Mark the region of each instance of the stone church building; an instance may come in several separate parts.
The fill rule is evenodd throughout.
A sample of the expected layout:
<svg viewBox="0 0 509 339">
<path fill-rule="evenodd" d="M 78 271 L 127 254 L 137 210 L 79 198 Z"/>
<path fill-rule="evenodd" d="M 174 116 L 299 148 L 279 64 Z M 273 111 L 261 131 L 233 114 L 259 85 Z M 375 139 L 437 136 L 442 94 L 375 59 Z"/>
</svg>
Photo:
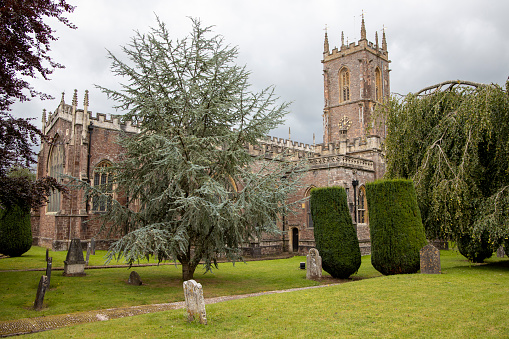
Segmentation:
<svg viewBox="0 0 509 339">
<path fill-rule="evenodd" d="M 374 43 L 367 41 L 364 19 L 361 24 L 361 37 L 359 41 L 345 44 L 342 33 L 340 47 L 330 48 L 328 37 L 325 32 L 323 59 L 324 94 L 323 123 L 323 142 L 310 145 L 290 140 L 268 137 L 257 144 L 248 146 L 250 153 L 270 158 L 273 154 L 288 151 L 294 159 L 305 159 L 309 166 L 302 179 L 302 187 L 292 199 L 298 200 L 307 197 L 313 187 L 342 186 L 346 189 L 352 218 L 356 226 L 362 254 L 370 253 L 369 228 L 369 218 L 364 187 L 365 183 L 381 178 L 385 170 L 384 156 L 381 148 L 385 138 L 385 129 L 383 123 L 374 123 L 372 116 L 375 106 L 389 96 L 390 90 L 388 53 L 385 32 L 379 45 L 377 32 Z M 87 181 L 94 185 L 108 183 L 107 174 L 99 170 L 118 161 L 122 150 L 116 142 L 120 132 L 137 133 L 137 127 L 129 124 L 122 124 L 116 116 L 109 118 L 103 113 L 93 114 L 89 109 L 88 92 L 85 93 L 83 108 L 78 108 L 76 90 L 70 105 L 66 103 L 63 96 L 57 109 L 47 116 L 44 110 L 42 120 L 42 131 L 53 141 L 52 145 L 42 144 L 38 159 L 37 177 L 49 175 L 57 177 L 60 172 Z M 66 250 L 71 239 L 76 238 L 87 241 L 94 237 L 99 247 L 106 248 L 116 236 L 100 230 L 100 223 L 92 217 L 99 213 L 107 213 L 108 206 L 100 201 L 84 201 L 82 192 L 72 191 L 66 195 L 54 193 L 47 204 L 32 213 L 32 228 L 34 244 L 58 250 Z M 287 216 L 278 222 L 282 234 L 275 236 L 267 236 L 245 245 L 244 253 L 254 255 L 287 252 L 304 254 L 314 246 L 313 223 L 310 214 L 309 201 L 298 206 L 297 214 Z"/>
</svg>

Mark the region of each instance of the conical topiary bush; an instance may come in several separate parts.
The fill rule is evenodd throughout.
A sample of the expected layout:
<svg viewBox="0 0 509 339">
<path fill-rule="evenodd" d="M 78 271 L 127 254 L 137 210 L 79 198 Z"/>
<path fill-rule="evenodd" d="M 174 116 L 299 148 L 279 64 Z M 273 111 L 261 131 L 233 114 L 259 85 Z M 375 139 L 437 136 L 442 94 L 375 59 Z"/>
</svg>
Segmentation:
<svg viewBox="0 0 509 339">
<path fill-rule="evenodd" d="M 361 264 L 361 255 L 356 231 L 351 218 L 347 203 L 346 190 L 341 187 L 325 187 L 311 189 L 311 211 L 314 227 L 314 235 L 317 248 L 322 259 L 322 268 L 334 278 L 347 278 L 352 274 L 358 271 Z"/>
<path fill-rule="evenodd" d="M 370 219 L 371 253 L 371 261 L 374 268 L 385 275 L 408 273 L 416 273 L 420 268 L 419 250 L 426 245 L 426 239 L 419 209 L 417 203 L 415 190 L 412 180 L 396 179 L 394 180 L 381 180 L 366 184 L 366 194 Z"/>
</svg>

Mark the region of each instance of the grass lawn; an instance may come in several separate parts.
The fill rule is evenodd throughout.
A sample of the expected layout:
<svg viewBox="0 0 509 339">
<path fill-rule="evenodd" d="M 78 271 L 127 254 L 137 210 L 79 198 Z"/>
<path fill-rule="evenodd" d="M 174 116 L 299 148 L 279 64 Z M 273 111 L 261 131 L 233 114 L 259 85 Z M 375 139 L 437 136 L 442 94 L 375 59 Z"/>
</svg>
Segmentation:
<svg viewBox="0 0 509 339">
<path fill-rule="evenodd" d="M 382 277 L 372 268 L 369 257 L 364 257 L 357 278 L 379 276 L 375 279 L 367 279 L 325 288 L 299 291 L 224 302 L 207 306 L 208 326 L 187 322 L 182 309 L 69 327 L 30 335 L 36 338 L 72 337 L 89 338 L 121 337 L 149 338 L 172 337 L 209 337 L 213 338 L 260 337 L 280 338 L 293 337 L 399 337 L 492 338 L 509 337 L 509 260 L 494 258 L 487 260 L 487 264 L 477 265 L 470 264 L 457 252 L 444 250 L 441 254 L 442 275 L 401 275 Z M 47 309 L 38 313 L 28 309 L 33 301 L 40 272 L 0 272 L 1 299 L 0 320 L 4 320 L 130 305 L 183 300 L 179 269 L 172 266 L 154 267 L 136 268 L 147 285 L 136 287 L 125 284 L 130 271 L 123 269 L 88 270 L 85 278 L 64 278 L 56 270 L 51 288 L 46 295 Z M 221 264 L 215 275 L 196 273 L 196 280 L 203 284 L 205 297 L 315 285 L 319 283 L 305 280 L 305 271 L 298 269 L 298 263 L 305 260 L 302 256 L 289 259 L 232 264 Z M 25 285 L 23 290 L 17 285 Z"/>
<path fill-rule="evenodd" d="M 40 271 L 20 272 L 0 272 L 0 321 L 109 308 L 172 302 L 184 300 L 181 276 L 181 267 L 173 265 L 162 265 L 149 267 L 123 268 L 93 269 L 86 270 L 87 277 L 64 277 L 61 270 L 52 272 L 50 289 L 46 293 L 44 303 L 46 307 L 41 311 L 37 312 L 31 309 L 34 301 L 40 277 L 45 273 Z M 321 283 L 305 279 L 306 271 L 299 269 L 299 262 L 305 261 L 305 257 L 294 257 L 289 259 L 262 261 L 253 261 L 245 263 L 220 263 L 218 269 L 206 274 L 198 267 L 195 273 L 195 280 L 203 284 L 205 298 L 213 297 L 318 285 L 334 282 L 325 278 Z M 22 269 L 25 262 L 28 268 L 45 267 L 45 249 L 34 247 L 22 257 L 0 259 L 0 269 Z M 365 256 L 363 265 L 354 278 L 362 279 L 381 275 L 369 264 L 369 258 Z M 139 273 L 144 285 L 140 286 L 131 286 L 126 283 L 132 269 Z M 53 259 L 53 267 L 62 267 L 66 252 L 50 252 Z M 90 265 L 102 265 L 106 251 L 96 251 L 96 256 L 90 260 Z"/>
</svg>

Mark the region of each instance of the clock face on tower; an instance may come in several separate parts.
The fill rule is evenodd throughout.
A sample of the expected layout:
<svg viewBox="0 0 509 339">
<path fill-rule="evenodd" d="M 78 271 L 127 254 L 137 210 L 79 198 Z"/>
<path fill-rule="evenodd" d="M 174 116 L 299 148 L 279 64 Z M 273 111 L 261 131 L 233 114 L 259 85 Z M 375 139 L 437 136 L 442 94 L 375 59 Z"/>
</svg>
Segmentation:
<svg viewBox="0 0 509 339">
<path fill-rule="evenodd" d="M 348 130 L 350 127 L 352 123 L 348 117 L 344 116 L 340 121 L 338 125 L 340 130 Z"/>
</svg>

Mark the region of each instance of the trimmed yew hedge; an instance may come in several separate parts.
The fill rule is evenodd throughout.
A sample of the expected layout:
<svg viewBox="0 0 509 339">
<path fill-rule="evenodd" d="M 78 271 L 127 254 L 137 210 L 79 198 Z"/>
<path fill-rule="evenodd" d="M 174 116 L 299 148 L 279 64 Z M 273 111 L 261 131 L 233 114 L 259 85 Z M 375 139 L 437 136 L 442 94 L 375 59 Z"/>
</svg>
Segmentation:
<svg viewBox="0 0 509 339">
<path fill-rule="evenodd" d="M 32 238 L 30 214 L 30 208 L 25 206 L 25 208 L 16 205 L 4 210 L 0 209 L 0 253 L 13 257 L 20 256 L 31 248 L 32 244 Z"/>
<path fill-rule="evenodd" d="M 311 206 L 311 213 L 314 225 L 314 235 L 316 246 L 322 259 L 322 266 L 325 271 L 329 273 L 332 277 L 344 279 L 357 272 L 361 264 L 361 255 L 356 231 L 348 208 L 346 192 L 344 188 L 340 187 L 325 187 L 323 188 L 315 188 L 311 190 L 310 202 Z"/>
<path fill-rule="evenodd" d="M 397 179 L 393 180 L 380 180 L 366 184 L 366 193 L 369 213 L 371 242 L 371 261 L 374 268 L 384 275 L 415 273 L 420 269 L 420 261 L 419 252 L 422 247 L 426 245 L 426 240 L 413 182 L 405 179 Z"/>
</svg>

